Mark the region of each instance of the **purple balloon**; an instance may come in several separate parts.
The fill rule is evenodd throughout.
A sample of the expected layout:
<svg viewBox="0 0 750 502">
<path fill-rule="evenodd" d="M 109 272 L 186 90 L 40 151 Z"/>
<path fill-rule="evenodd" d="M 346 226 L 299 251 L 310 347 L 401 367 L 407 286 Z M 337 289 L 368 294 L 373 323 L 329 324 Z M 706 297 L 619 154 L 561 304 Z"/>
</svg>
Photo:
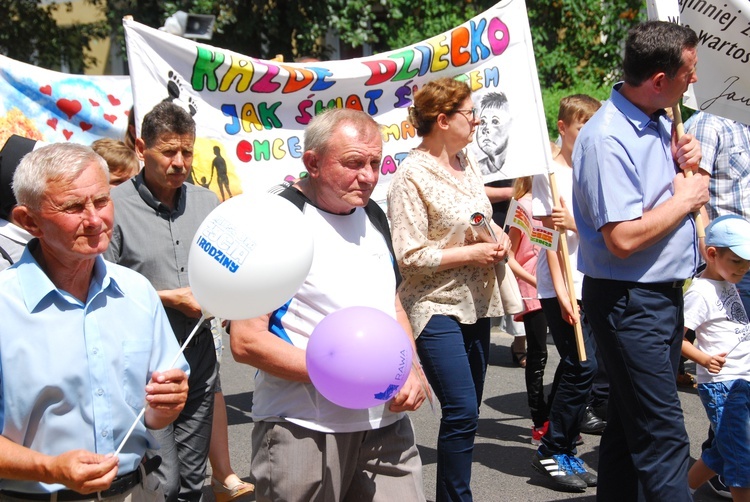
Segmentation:
<svg viewBox="0 0 750 502">
<path fill-rule="evenodd" d="M 404 384 L 411 370 L 412 358 L 412 346 L 408 335 L 395 319 L 380 310 L 368 307 L 347 307 L 326 316 L 313 330 L 306 351 L 306 362 L 309 375 L 314 386 L 326 398 L 339 406 L 355 409 L 364 409 L 383 404 L 394 396 Z"/>
</svg>

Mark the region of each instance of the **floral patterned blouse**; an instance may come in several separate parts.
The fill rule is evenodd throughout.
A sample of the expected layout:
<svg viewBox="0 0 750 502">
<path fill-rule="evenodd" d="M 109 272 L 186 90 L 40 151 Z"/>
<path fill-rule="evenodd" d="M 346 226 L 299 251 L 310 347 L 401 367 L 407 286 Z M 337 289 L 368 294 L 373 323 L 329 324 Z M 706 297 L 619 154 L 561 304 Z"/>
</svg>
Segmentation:
<svg viewBox="0 0 750 502">
<path fill-rule="evenodd" d="M 431 317 L 438 314 L 453 316 L 461 323 L 470 324 L 481 318 L 499 316 L 503 314 L 494 268 L 468 265 L 438 271 L 443 249 L 471 244 L 481 240 L 469 223 L 471 215 L 480 211 L 491 222 L 492 212 L 491 204 L 485 193 L 481 173 L 473 157 L 468 157 L 464 150 L 457 156 L 465 170 L 462 181 L 451 175 L 429 154 L 413 149 L 400 165 L 390 184 L 388 192 L 388 215 L 391 222 L 392 239 L 398 265 L 403 278 L 399 288 L 400 297 L 416 337 L 420 334 Z"/>
</svg>

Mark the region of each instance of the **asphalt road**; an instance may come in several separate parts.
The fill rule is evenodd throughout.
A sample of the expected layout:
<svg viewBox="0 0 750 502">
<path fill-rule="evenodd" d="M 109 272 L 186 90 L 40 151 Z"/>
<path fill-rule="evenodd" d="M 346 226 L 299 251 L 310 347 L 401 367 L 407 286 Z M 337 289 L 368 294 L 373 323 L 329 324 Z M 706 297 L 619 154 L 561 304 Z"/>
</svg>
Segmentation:
<svg viewBox="0 0 750 502">
<path fill-rule="evenodd" d="M 537 501 L 574 500 L 590 502 L 595 500 L 595 489 L 591 488 L 584 493 L 573 494 L 555 491 L 544 478 L 529 465 L 536 448 L 530 444 L 530 421 L 526 400 L 523 370 L 513 365 L 510 356 L 511 336 L 499 331 L 493 331 L 491 355 L 474 455 L 472 487 L 475 501 Z M 249 481 L 251 447 L 250 437 L 253 424 L 250 416 L 255 368 L 234 362 L 227 348 L 222 358 L 221 377 L 228 409 L 230 450 L 233 468 L 241 478 Z M 428 501 L 434 501 L 436 464 L 436 441 L 439 422 L 439 409 L 432 411 L 428 404 L 411 414 L 424 467 L 424 485 Z M 700 454 L 700 444 L 706 437 L 708 422 L 695 389 L 679 389 L 691 445 L 691 457 L 695 460 Z M 584 444 L 579 447 L 579 456 L 595 471 L 598 464 L 599 436 L 584 435 Z M 548 391 L 558 359 L 555 347 L 549 338 L 549 358 L 545 379 Z M 707 485 L 700 488 L 694 497 L 697 502 L 723 500 L 714 494 Z M 694 364 L 688 363 L 688 370 L 694 374 Z M 225 348 L 229 346 L 229 339 L 225 338 Z"/>
</svg>

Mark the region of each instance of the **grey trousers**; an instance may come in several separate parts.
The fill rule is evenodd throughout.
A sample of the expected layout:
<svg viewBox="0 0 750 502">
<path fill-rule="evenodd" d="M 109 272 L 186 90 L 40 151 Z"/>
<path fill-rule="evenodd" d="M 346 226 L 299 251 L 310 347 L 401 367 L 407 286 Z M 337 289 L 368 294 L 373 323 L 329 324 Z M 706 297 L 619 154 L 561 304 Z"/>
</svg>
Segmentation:
<svg viewBox="0 0 750 502">
<path fill-rule="evenodd" d="M 162 463 L 155 472 L 161 484 L 167 502 L 187 501 L 196 502 L 201 501 L 210 443 L 213 416 L 214 386 L 216 375 L 216 355 L 213 339 L 210 332 L 198 333 L 195 345 L 186 349 L 184 355 L 190 366 L 188 398 L 185 407 L 177 419 L 169 427 L 151 432 L 160 445 L 160 449 L 148 452 L 152 455 L 156 454 L 162 456 Z"/>
<path fill-rule="evenodd" d="M 270 422 L 262 421 L 255 423 L 252 435 L 253 448 L 251 469 L 256 485 L 256 502 L 373 502 L 424 502 L 422 464 L 416 444 L 411 421 L 407 415 L 394 423 L 380 429 L 357 432 L 329 434 L 304 428 L 289 422 Z"/>
</svg>

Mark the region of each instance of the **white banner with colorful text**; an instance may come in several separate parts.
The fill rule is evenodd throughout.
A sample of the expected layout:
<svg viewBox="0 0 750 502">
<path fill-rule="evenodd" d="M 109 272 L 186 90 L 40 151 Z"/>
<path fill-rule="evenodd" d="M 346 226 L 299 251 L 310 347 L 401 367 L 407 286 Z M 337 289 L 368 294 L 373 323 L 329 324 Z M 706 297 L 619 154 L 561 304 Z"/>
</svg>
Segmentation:
<svg viewBox="0 0 750 502">
<path fill-rule="evenodd" d="M 384 148 L 379 184 L 372 198 L 383 204 L 388 183 L 409 150 L 419 143 L 415 130 L 407 121 L 407 109 L 416 90 L 429 81 L 443 76 L 465 79 L 474 92 L 473 99 L 486 124 L 476 128 L 481 144 L 474 140 L 471 147 L 487 174 L 487 181 L 542 173 L 546 172 L 549 146 L 524 0 L 504 0 L 489 10 L 446 33 L 408 47 L 370 57 L 349 60 L 307 63 L 281 63 L 261 60 L 180 38 L 126 19 L 124 23 L 135 105 L 136 124 L 157 103 L 166 99 L 182 104 L 195 117 L 197 128 L 193 181 L 208 187 L 225 197 L 244 191 L 267 188 L 302 173 L 303 131 L 313 116 L 330 107 L 347 107 L 366 111 L 383 126 Z M 490 102 L 497 103 L 506 99 L 510 113 L 500 113 Z M 229 180 L 228 186 L 217 186 L 220 179 Z M 493 164 L 489 159 L 501 159 Z"/>
<path fill-rule="evenodd" d="M 88 145 L 102 137 L 121 139 L 125 136 L 129 111 L 132 105 L 131 82 L 128 76 L 94 76 L 66 74 L 40 68 L 0 55 L 0 149 L 12 134 L 46 142 L 74 142 Z"/>
<path fill-rule="evenodd" d="M 647 0 L 649 18 L 678 23 L 692 28 L 698 34 L 698 81 L 691 85 L 684 98 L 684 104 L 691 108 L 750 124 L 750 7 L 747 0 L 725 0 L 721 2 L 713 2 L 702 0 Z"/>
</svg>

